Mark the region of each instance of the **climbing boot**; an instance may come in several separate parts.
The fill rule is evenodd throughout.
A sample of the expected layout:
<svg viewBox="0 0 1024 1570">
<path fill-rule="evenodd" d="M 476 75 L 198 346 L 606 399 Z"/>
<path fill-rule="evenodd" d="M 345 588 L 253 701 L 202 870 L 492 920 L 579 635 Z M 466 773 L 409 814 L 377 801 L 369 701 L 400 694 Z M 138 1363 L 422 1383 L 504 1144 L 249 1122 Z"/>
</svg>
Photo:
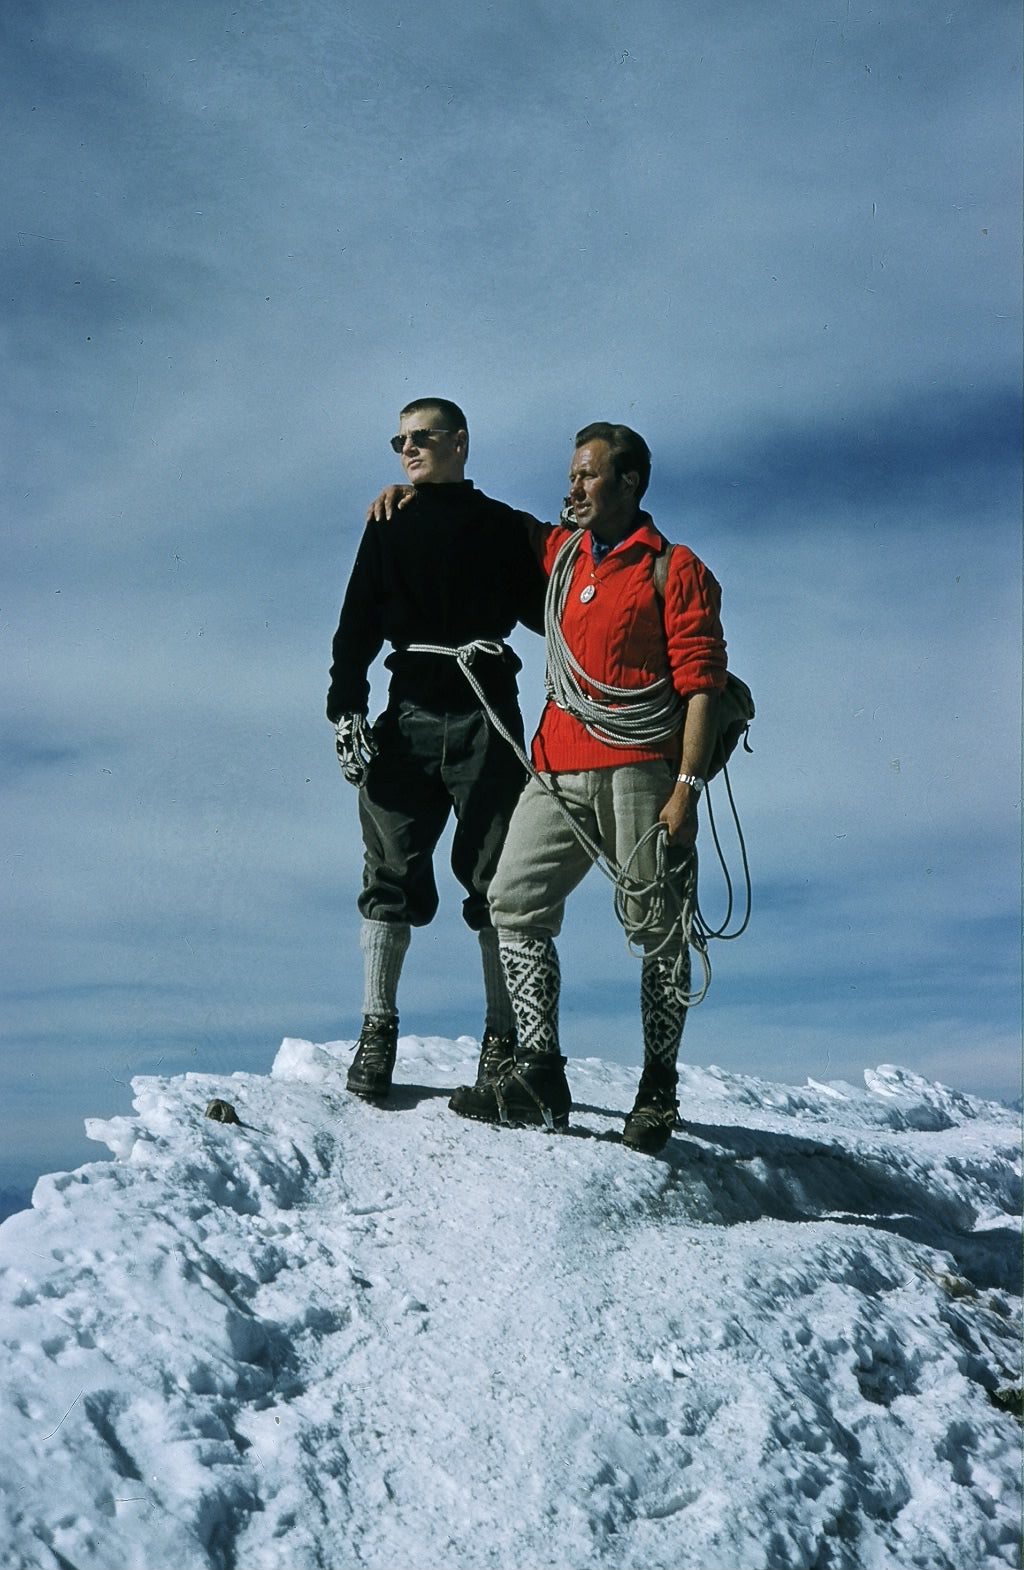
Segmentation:
<svg viewBox="0 0 1024 1570">
<path fill-rule="evenodd" d="M 530 1054 L 509 1065 L 496 1077 L 481 1085 L 459 1087 L 449 1100 L 449 1108 L 459 1115 L 494 1124 L 543 1127 L 552 1132 L 563 1132 L 568 1126 L 571 1098 L 564 1071 L 565 1059 L 558 1053 Z"/>
<path fill-rule="evenodd" d="M 397 1051 L 398 1015 L 366 1014 L 354 1057 L 347 1076 L 347 1090 L 366 1099 L 385 1099 L 390 1093 Z"/>
<path fill-rule="evenodd" d="M 636 1151 L 647 1154 L 658 1154 L 664 1147 L 677 1123 L 678 1107 L 676 1096 L 677 1076 L 674 1064 L 653 1060 L 645 1064 L 633 1108 L 626 1118 L 622 1138 L 623 1144 Z"/>
<path fill-rule="evenodd" d="M 622 1143 L 634 1151 L 651 1155 L 659 1153 L 667 1143 L 677 1122 L 678 1106 L 675 1095 L 662 1092 L 649 1095 L 638 1093 L 633 1108 L 626 1118 L 622 1136 Z"/>
<path fill-rule="evenodd" d="M 676 1124 L 678 1112 L 676 1096 L 677 1077 L 676 1060 L 685 1021 L 690 980 L 689 951 L 685 950 L 675 961 L 667 955 L 645 955 L 641 975 L 641 1013 L 644 1042 L 644 1063 L 635 1103 L 625 1122 L 622 1140 L 628 1148 L 647 1154 L 656 1154 L 664 1148 Z"/>
<path fill-rule="evenodd" d="M 516 1036 L 514 1029 L 502 1033 L 486 1028 L 483 1034 L 475 1084 L 475 1088 L 480 1088 L 512 1066 L 515 1060 Z"/>
</svg>

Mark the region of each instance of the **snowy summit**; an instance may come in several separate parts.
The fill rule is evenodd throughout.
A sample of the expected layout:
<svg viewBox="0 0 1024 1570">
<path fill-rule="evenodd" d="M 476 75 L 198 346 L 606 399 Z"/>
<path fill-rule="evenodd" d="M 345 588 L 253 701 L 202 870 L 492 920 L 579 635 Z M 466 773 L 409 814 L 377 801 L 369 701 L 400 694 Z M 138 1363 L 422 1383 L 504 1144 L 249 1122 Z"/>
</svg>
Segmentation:
<svg viewBox="0 0 1024 1570">
<path fill-rule="evenodd" d="M 476 1042 L 403 1037 L 392 1103 L 379 1109 L 344 1093 L 350 1044 L 284 1041 L 270 1076 L 138 1078 L 134 1116 L 87 1125 L 115 1158 L 39 1181 L 31 1208 L 0 1226 L 4 1406 L 0 1560 L 8 1570 L 348 1570 L 575 1570 L 593 1566 L 694 1570 L 976 1570 L 1019 1563 L 1019 1118 L 1012 1112 L 889 1068 L 865 1072 L 866 1088 L 812 1083 L 800 1090 L 714 1070 L 681 1070 L 682 1126 L 659 1159 L 632 1154 L 617 1139 L 637 1071 L 587 1058 L 567 1065 L 576 1109 L 568 1136 L 495 1129 L 454 1118 L 446 1094 L 475 1071 Z M 240 1125 L 204 1116 L 213 1097 L 232 1103 Z"/>
</svg>

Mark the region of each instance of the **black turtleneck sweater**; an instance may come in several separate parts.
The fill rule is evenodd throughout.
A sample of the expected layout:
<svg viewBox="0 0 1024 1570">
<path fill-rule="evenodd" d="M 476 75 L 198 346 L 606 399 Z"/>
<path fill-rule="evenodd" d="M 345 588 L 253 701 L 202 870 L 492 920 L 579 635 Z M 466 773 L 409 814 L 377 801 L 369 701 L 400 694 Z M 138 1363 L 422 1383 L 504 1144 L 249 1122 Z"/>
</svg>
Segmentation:
<svg viewBox="0 0 1024 1570">
<path fill-rule="evenodd" d="M 457 662 L 450 657 L 401 652 L 411 642 L 457 647 L 478 639 L 504 639 L 518 621 L 541 633 L 546 580 L 530 543 L 536 520 L 484 495 L 469 481 L 418 486 L 414 500 L 388 521 L 367 524 L 353 567 L 334 640 L 327 714 L 332 723 L 344 712 L 366 713 L 369 696 L 368 669 L 386 641 L 396 649 L 385 662 L 391 672 L 390 699 L 409 699 L 434 711 L 466 711 L 479 703 Z M 481 654 L 472 667 L 490 701 L 502 706 L 516 701 L 519 660 L 509 649 L 502 658 Z"/>
</svg>

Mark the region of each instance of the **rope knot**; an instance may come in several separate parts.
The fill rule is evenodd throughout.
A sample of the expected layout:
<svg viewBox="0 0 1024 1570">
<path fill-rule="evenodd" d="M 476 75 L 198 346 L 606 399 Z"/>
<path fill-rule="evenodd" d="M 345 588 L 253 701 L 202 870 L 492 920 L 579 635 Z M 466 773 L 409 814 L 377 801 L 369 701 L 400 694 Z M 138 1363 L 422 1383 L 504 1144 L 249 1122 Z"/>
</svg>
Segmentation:
<svg viewBox="0 0 1024 1570">
<path fill-rule="evenodd" d="M 505 646 L 501 641 L 495 640 L 478 639 L 458 647 L 455 652 L 459 662 L 466 666 L 470 666 L 478 654 L 482 654 L 499 657 L 505 652 Z"/>
</svg>

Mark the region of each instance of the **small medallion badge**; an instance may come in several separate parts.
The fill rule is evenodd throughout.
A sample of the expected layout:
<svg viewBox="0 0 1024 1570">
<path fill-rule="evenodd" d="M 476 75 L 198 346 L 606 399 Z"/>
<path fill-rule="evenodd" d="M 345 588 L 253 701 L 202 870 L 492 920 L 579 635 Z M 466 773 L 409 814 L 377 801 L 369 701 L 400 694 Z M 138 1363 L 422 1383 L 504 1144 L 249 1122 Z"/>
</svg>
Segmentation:
<svg viewBox="0 0 1024 1570">
<path fill-rule="evenodd" d="M 589 584 L 580 591 L 579 599 L 581 603 L 586 604 L 590 602 L 595 596 L 596 590 L 594 584 Z"/>
</svg>

